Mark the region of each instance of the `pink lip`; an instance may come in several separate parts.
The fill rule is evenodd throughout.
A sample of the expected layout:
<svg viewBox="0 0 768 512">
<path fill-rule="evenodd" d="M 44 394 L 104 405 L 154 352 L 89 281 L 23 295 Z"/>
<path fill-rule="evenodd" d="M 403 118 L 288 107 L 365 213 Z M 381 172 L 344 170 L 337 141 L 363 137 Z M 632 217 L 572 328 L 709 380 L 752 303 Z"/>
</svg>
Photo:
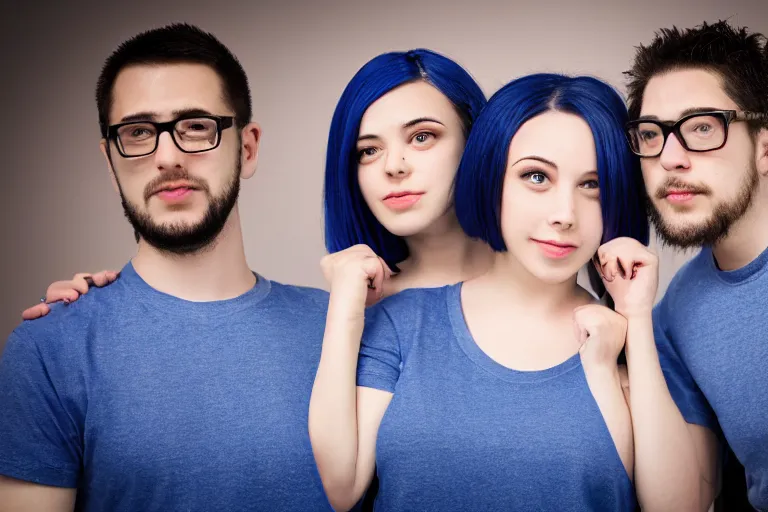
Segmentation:
<svg viewBox="0 0 768 512">
<path fill-rule="evenodd" d="M 561 259 L 566 257 L 576 250 L 577 247 L 569 244 L 565 244 L 553 241 L 542 241 L 534 239 L 530 239 L 536 243 L 545 256 L 555 259 Z"/>
<path fill-rule="evenodd" d="M 386 196 L 383 201 L 390 209 L 397 210 L 404 210 L 409 208 L 416 204 L 421 199 L 423 192 L 416 193 L 412 192 L 399 192 L 397 193 L 392 193 Z"/>
<path fill-rule="evenodd" d="M 175 202 L 180 201 L 184 199 L 190 195 L 195 190 L 189 187 L 179 187 L 171 189 L 165 189 L 160 191 L 156 194 L 163 200 L 169 202 Z"/>
<path fill-rule="evenodd" d="M 668 201 L 672 203 L 676 203 L 680 204 L 685 203 L 693 199 L 698 193 L 687 191 L 681 191 L 668 191 L 665 197 Z"/>
</svg>

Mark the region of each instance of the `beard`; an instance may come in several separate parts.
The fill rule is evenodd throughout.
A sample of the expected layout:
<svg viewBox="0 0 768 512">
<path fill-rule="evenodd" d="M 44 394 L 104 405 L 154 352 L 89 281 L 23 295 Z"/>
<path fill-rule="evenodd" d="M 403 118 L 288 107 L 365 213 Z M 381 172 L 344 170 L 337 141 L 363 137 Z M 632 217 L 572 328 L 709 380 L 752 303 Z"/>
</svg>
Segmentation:
<svg viewBox="0 0 768 512">
<path fill-rule="evenodd" d="M 141 211 L 127 199 L 118 183 L 124 214 L 134 229 L 137 239 L 142 238 L 150 245 L 158 250 L 178 255 L 187 255 L 199 252 L 211 246 L 223 229 L 229 216 L 237 201 L 240 189 L 240 157 L 230 181 L 226 185 L 221 194 L 213 197 L 207 184 L 200 180 L 192 177 L 183 169 L 168 171 L 146 186 L 144 196 L 146 204 L 154 191 L 164 183 L 182 180 L 192 183 L 196 189 L 204 193 L 208 199 L 208 208 L 201 220 L 193 224 L 158 224 L 145 212 Z"/>
<path fill-rule="evenodd" d="M 735 198 L 728 202 L 723 202 L 716 205 L 709 218 L 700 223 L 693 225 L 676 226 L 666 220 L 663 215 L 655 205 L 649 196 L 648 201 L 648 215 L 663 245 L 667 245 L 674 248 L 685 249 L 696 248 L 702 246 L 712 246 L 726 238 L 732 225 L 743 217 L 750 207 L 754 198 L 759 182 L 759 178 L 756 165 L 753 161 L 750 170 L 744 180 Z M 663 199 L 665 189 L 678 185 L 679 181 L 672 178 L 666 182 L 657 194 L 657 199 Z M 700 191 L 711 194 L 710 189 Z"/>
</svg>

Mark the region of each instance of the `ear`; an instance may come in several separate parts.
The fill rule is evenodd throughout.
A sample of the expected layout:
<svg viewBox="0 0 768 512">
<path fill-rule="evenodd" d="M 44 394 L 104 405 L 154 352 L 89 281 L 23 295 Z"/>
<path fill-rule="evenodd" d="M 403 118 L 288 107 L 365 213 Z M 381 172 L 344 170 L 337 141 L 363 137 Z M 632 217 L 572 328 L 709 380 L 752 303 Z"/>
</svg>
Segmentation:
<svg viewBox="0 0 768 512">
<path fill-rule="evenodd" d="M 763 128 L 757 133 L 755 146 L 756 148 L 755 160 L 758 171 L 763 177 L 768 177 L 768 128 Z"/>
<path fill-rule="evenodd" d="M 260 126 L 256 123 L 250 123 L 242 129 L 241 136 L 241 179 L 248 179 L 252 177 L 256 170 L 258 158 L 258 153 L 261 135 L 261 131 Z"/>
<path fill-rule="evenodd" d="M 115 172 L 112 165 L 109 152 L 108 144 L 107 140 L 102 138 L 100 142 L 100 149 L 106 160 L 108 168 L 110 172 L 110 178 L 114 189 L 118 194 L 120 193 L 119 186 L 117 182 Z"/>
</svg>

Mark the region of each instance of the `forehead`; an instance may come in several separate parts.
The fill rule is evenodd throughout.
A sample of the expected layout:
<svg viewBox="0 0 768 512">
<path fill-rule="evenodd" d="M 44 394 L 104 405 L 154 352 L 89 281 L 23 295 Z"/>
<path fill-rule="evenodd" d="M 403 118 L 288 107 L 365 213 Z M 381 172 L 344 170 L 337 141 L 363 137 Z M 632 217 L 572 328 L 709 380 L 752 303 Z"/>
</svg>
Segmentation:
<svg viewBox="0 0 768 512">
<path fill-rule="evenodd" d="M 460 119 L 449 99 L 441 92 L 433 86 L 423 81 L 418 81 L 402 85 L 392 90 L 371 104 L 361 119 L 360 132 L 375 133 L 394 126 L 399 127 L 412 120 L 423 117 L 435 118 L 445 124 L 452 123 L 460 124 Z"/>
<path fill-rule="evenodd" d="M 662 120 L 671 121 L 678 119 L 684 110 L 698 108 L 707 108 L 731 110 L 735 110 L 739 108 L 725 92 L 721 78 L 716 73 L 701 69 L 685 69 L 672 71 L 655 76 L 649 80 L 644 92 L 640 116 L 655 116 Z"/>
<path fill-rule="evenodd" d="M 510 144 L 509 153 L 509 164 L 513 164 L 521 158 L 529 156 L 539 156 L 555 162 L 559 166 L 577 168 L 581 171 L 588 170 L 596 170 L 596 151 L 592 132 L 586 121 L 574 114 L 554 111 L 548 111 L 533 118 L 524 123 L 513 137 Z"/>
<path fill-rule="evenodd" d="M 157 64 L 155 65 L 137 65 L 129 66 L 120 71 L 114 83 L 112 94 L 112 104 L 110 110 L 110 123 L 118 122 L 123 117 L 140 112 L 154 112 L 163 118 L 169 118 L 173 111 L 194 108 L 201 109 L 220 115 L 231 113 L 224 100 L 222 82 L 217 73 L 210 67 L 198 64 Z"/>
</svg>

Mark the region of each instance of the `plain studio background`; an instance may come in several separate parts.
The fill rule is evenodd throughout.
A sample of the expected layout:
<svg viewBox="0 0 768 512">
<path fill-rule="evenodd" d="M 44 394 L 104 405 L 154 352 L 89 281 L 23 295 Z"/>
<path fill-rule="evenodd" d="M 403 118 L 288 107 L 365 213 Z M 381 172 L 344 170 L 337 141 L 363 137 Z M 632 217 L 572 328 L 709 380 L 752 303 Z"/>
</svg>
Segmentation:
<svg viewBox="0 0 768 512">
<path fill-rule="evenodd" d="M 367 60 L 386 51 L 426 47 L 451 56 L 470 71 L 489 96 L 513 77 L 533 72 L 548 71 L 597 75 L 624 91 L 623 71 L 630 66 L 636 44 L 650 42 L 656 29 L 673 25 L 687 27 L 724 18 L 768 34 L 768 0 L 602 1 L 414 1 L 250 1 L 77 3 L 4 3 L 0 19 L 2 58 L 2 172 L 0 238 L 2 245 L 0 320 L 0 348 L 20 319 L 21 310 L 36 303 L 53 280 L 69 279 L 74 272 L 121 268 L 135 252 L 134 233 L 125 219 L 98 146 L 99 134 L 94 96 L 95 83 L 104 59 L 121 41 L 143 30 L 178 21 L 192 22 L 217 35 L 242 61 L 252 86 L 254 118 L 264 128 L 258 170 L 253 179 L 244 183 L 240 202 L 247 253 L 251 267 L 274 281 L 325 287 L 318 265 L 323 252 L 321 200 L 326 140 L 332 111 L 346 83 Z M 692 255 L 661 250 L 661 295 L 678 267 Z"/>
</svg>

